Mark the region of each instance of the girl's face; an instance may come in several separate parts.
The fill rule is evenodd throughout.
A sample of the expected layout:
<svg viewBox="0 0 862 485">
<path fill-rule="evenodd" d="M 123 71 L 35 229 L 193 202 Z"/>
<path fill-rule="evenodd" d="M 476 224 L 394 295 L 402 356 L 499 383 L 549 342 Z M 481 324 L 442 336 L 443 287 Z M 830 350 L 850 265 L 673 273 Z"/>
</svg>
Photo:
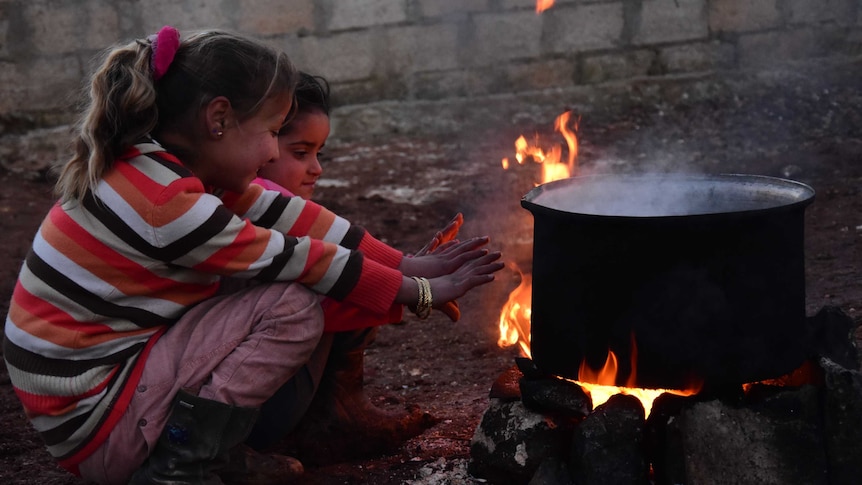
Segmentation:
<svg viewBox="0 0 862 485">
<path fill-rule="evenodd" d="M 328 116 L 320 110 L 298 112 L 286 127 L 285 126 L 278 138 L 279 156 L 260 170 L 258 175 L 278 184 L 304 199 L 310 199 L 313 194 L 316 182 L 322 173 L 322 168 L 319 159 L 320 154 L 330 133 L 330 121 Z"/>
<path fill-rule="evenodd" d="M 290 99 L 286 97 L 269 99 L 255 116 L 238 123 L 229 117 L 224 121 L 223 135 L 214 143 L 209 144 L 208 150 L 197 165 L 192 168 L 195 173 L 206 185 L 236 192 L 243 192 L 257 176 L 257 172 L 273 160 L 277 159 L 279 154 L 278 133 L 290 109 Z"/>
</svg>

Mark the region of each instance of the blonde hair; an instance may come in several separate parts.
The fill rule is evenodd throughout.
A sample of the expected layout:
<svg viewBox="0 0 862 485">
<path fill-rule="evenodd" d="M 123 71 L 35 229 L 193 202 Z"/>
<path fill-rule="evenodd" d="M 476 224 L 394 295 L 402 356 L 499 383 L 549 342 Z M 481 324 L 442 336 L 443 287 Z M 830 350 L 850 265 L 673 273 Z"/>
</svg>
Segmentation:
<svg viewBox="0 0 862 485">
<path fill-rule="evenodd" d="M 225 96 L 241 120 L 254 116 L 268 99 L 283 95 L 292 97 L 298 77 L 297 72 L 286 55 L 245 37 L 222 31 L 197 32 L 182 40 L 174 58 L 163 77 L 154 83 L 150 63 L 153 50 L 150 40 L 138 40 L 106 51 L 105 58 L 91 76 L 88 99 L 80 118 L 74 144 L 76 153 L 62 167 L 55 189 L 62 201 L 81 199 L 94 188 L 120 155 L 135 143 L 165 131 L 179 132 L 192 141 L 202 136 L 194 131 L 201 108 L 217 96 Z M 183 156 L 196 157 L 196 153 L 184 153 Z"/>
</svg>

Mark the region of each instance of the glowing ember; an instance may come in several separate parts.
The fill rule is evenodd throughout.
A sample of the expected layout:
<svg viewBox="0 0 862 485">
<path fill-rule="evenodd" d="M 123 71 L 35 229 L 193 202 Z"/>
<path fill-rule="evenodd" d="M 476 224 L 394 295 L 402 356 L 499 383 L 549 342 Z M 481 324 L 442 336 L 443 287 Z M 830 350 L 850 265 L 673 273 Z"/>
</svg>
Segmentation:
<svg viewBox="0 0 862 485">
<path fill-rule="evenodd" d="M 646 416 L 649 416 L 653 402 L 658 396 L 665 392 L 683 396 L 694 395 L 700 391 L 702 383 L 698 383 L 685 390 L 645 389 L 636 387 L 636 373 L 637 351 L 634 335 L 632 335 L 630 360 L 632 364 L 632 369 L 625 386 L 616 386 L 618 370 L 618 360 L 614 352 L 609 350 L 605 365 L 597 371 L 588 366 L 585 359 L 581 364 L 576 382 L 590 395 L 594 407 L 601 405 L 614 395 L 622 393 L 634 396 L 640 401 L 644 408 Z M 578 139 L 576 135 L 579 118 L 570 129 L 571 111 L 566 111 L 555 119 L 555 130 L 563 135 L 567 145 L 568 153 L 567 162 L 562 162 L 562 148 L 559 144 L 546 150 L 538 146 L 538 136 L 535 144 L 530 144 L 522 134 L 515 142 L 516 160 L 521 165 L 529 158 L 542 165 L 541 184 L 571 177 L 577 172 Z M 532 283 L 531 275 L 522 273 L 514 263 L 510 263 L 521 276 L 521 282 L 510 294 L 500 313 L 498 345 L 503 348 L 518 345 L 522 355 L 532 358 L 530 340 Z M 553 5 L 553 1 L 541 1 L 537 2 L 537 12 L 548 8 Z M 502 165 L 507 171 L 510 167 L 509 158 L 503 158 Z"/>
<path fill-rule="evenodd" d="M 537 0 L 536 5 L 536 13 L 538 14 L 548 9 L 553 6 L 554 2 L 554 0 Z"/>
</svg>

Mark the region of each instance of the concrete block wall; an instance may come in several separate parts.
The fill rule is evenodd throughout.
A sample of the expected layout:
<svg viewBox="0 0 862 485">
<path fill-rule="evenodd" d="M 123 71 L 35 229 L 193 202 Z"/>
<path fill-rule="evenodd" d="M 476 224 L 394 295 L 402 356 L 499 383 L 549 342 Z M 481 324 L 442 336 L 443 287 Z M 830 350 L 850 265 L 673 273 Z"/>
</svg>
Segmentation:
<svg viewBox="0 0 862 485">
<path fill-rule="evenodd" d="M 180 29 L 223 28 L 246 33 L 286 51 L 299 67 L 324 76 L 332 82 L 336 106 L 389 102 L 425 102 L 597 85 L 608 82 L 741 69 L 762 69 L 779 63 L 837 56 L 853 57 L 862 54 L 862 0 L 557 0 L 552 8 L 538 15 L 532 0 L 0 0 L 0 147 L 5 136 L 67 124 L 94 55 L 111 44 L 141 38 L 168 23 Z"/>
</svg>

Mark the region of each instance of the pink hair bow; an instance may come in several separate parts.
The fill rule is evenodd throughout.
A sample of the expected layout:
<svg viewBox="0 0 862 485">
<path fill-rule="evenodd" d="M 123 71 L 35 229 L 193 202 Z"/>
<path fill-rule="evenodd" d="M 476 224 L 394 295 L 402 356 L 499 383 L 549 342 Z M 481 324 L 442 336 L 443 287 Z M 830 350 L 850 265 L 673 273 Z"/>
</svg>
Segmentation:
<svg viewBox="0 0 862 485">
<path fill-rule="evenodd" d="M 180 44 L 180 35 L 176 28 L 169 26 L 164 26 L 155 34 L 151 35 L 147 38 L 151 41 L 152 47 L 152 52 L 151 65 L 153 73 L 153 80 L 157 81 L 165 74 L 173 60 Z"/>
</svg>

